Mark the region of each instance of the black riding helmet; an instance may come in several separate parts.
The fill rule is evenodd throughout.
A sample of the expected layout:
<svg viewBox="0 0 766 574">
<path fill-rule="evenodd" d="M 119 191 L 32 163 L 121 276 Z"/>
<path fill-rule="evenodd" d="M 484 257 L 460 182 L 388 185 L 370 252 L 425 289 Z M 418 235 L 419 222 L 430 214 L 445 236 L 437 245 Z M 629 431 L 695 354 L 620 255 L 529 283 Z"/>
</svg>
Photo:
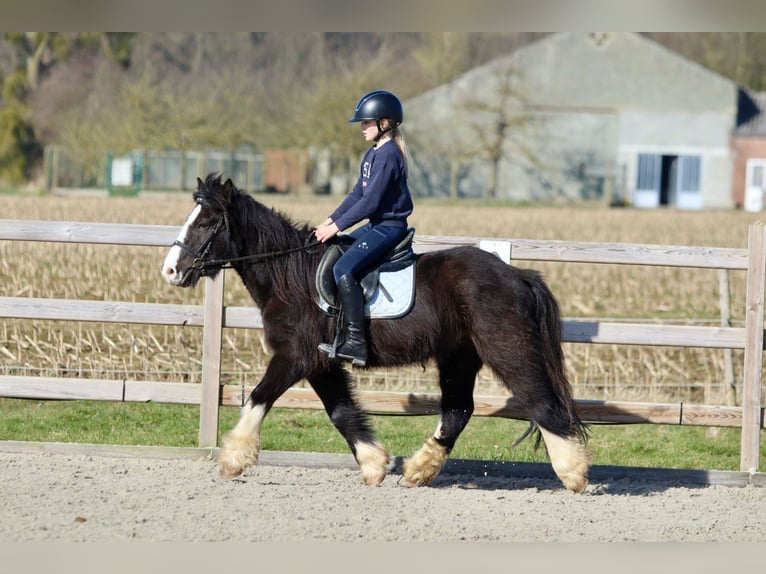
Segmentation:
<svg viewBox="0 0 766 574">
<path fill-rule="evenodd" d="M 403 122 L 403 109 L 400 101 L 393 93 L 382 90 L 376 90 L 364 94 L 358 101 L 355 108 L 353 117 L 349 119 L 349 122 L 358 122 L 366 120 L 376 120 L 379 132 L 378 137 L 397 126 Z M 380 125 L 380 120 L 385 118 L 390 120 L 393 125 L 389 128 L 383 130 Z"/>
</svg>

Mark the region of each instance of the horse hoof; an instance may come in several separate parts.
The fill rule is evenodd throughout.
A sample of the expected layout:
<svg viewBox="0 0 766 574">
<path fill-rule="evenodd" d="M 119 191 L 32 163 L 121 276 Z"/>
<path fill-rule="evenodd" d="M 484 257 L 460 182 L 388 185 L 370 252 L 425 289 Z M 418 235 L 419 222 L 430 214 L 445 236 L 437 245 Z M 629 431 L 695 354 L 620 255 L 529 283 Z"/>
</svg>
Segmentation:
<svg viewBox="0 0 766 574">
<path fill-rule="evenodd" d="M 260 443 L 257 438 L 250 435 L 239 434 L 234 432 L 230 432 L 225 434 L 222 441 L 222 446 L 218 458 L 218 472 L 221 477 L 225 479 L 234 478 L 241 475 L 245 469 L 257 463 L 260 449 Z"/>
<path fill-rule="evenodd" d="M 420 450 L 411 457 L 404 461 L 402 467 L 404 483 L 408 486 L 413 487 L 428 485 L 436 478 L 448 456 L 445 448 L 436 441 L 433 437 L 429 437 Z"/>
<path fill-rule="evenodd" d="M 237 457 L 228 452 L 221 451 L 218 461 L 218 475 L 224 479 L 232 479 L 241 475 L 246 467 L 242 460 L 237 461 Z"/>
<path fill-rule="evenodd" d="M 579 494 L 584 492 L 588 486 L 589 482 L 587 478 L 581 477 L 571 480 L 566 480 L 562 479 L 564 486 L 569 490 L 575 493 Z"/>
<path fill-rule="evenodd" d="M 375 487 L 380 485 L 383 481 L 386 475 L 386 471 L 385 468 L 381 470 L 377 470 L 373 472 L 362 470 L 362 480 L 364 485 L 369 486 Z"/>
<path fill-rule="evenodd" d="M 583 441 L 575 437 L 564 437 L 556 435 L 546 429 L 539 427 L 542 436 L 554 471 L 564 486 L 569 490 L 576 493 L 584 492 L 588 484 L 588 471 L 591 464 L 591 455 Z"/>
<path fill-rule="evenodd" d="M 403 462 L 403 469 L 402 479 L 404 484 L 409 487 L 413 488 L 415 487 L 426 486 L 434 480 L 439 473 L 441 467 L 434 467 L 430 465 L 424 468 L 417 469 L 412 466 L 411 459 L 408 459 Z"/>
<path fill-rule="evenodd" d="M 218 472 L 219 477 L 226 480 L 236 478 L 242 474 L 242 470 L 226 468 L 219 465 Z"/>
<path fill-rule="evenodd" d="M 383 481 L 387 473 L 387 468 L 390 458 L 386 450 L 378 443 L 366 443 L 360 442 L 355 445 L 355 456 L 361 470 L 363 483 L 368 486 L 379 486 Z"/>
<path fill-rule="evenodd" d="M 586 489 L 589 483 L 587 475 L 590 461 L 589 458 L 581 461 L 576 465 L 564 471 L 554 468 L 562 483 L 568 490 L 574 493 L 583 493 Z"/>
</svg>

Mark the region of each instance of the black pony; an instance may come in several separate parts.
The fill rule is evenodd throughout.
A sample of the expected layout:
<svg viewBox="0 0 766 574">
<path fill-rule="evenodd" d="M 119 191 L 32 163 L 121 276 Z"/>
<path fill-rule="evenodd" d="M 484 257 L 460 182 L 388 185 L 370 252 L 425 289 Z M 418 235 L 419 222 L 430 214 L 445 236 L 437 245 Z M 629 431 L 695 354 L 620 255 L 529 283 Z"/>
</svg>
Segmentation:
<svg viewBox="0 0 766 574">
<path fill-rule="evenodd" d="M 475 377 L 483 364 L 491 368 L 524 408 L 534 428 L 540 431 L 555 473 L 569 490 L 581 492 L 586 488 L 590 457 L 586 448 L 587 432 L 578 415 L 564 368 L 558 304 L 538 272 L 507 265 L 496 256 L 473 247 L 459 247 L 419 255 L 416 264 L 417 296 L 412 310 L 403 318 L 370 320 L 368 369 L 436 361 L 441 389 L 441 416 L 434 433 L 402 466 L 403 480 L 412 486 L 430 483 L 438 474 L 472 414 Z M 261 423 L 276 400 L 299 380 L 306 379 L 318 395 L 334 425 L 345 438 L 359 465 L 365 485 L 380 485 L 386 474 L 390 456 L 378 440 L 353 394 L 349 375 L 342 362 L 328 359 L 317 347 L 319 343 L 333 339 L 335 319 L 325 315 L 318 305 L 314 276 L 325 245 L 310 247 L 313 232 L 307 225 L 297 226 L 286 217 L 238 190 L 229 178 L 222 183 L 220 174 L 209 174 L 194 194 L 195 205 L 165 259 L 161 272 L 169 284 L 190 288 L 203 276 L 214 276 L 226 265 L 234 268 L 262 313 L 266 341 L 274 354 L 262 379 L 250 395 L 236 426 L 223 437 L 218 463 L 221 477 L 235 477 L 258 460 Z"/>
</svg>

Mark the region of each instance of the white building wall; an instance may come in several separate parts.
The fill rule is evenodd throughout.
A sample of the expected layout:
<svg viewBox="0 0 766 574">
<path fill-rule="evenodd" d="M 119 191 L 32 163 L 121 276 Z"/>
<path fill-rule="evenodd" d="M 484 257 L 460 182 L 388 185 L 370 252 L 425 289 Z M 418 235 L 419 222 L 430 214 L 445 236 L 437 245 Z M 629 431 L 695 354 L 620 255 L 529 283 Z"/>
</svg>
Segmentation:
<svg viewBox="0 0 766 574">
<path fill-rule="evenodd" d="M 650 154 L 680 156 L 685 155 L 695 155 L 701 157 L 700 192 L 703 208 L 732 208 L 731 189 L 733 163 L 729 147 L 721 144 L 728 142 L 731 119 L 722 113 L 649 112 L 630 111 L 619 114 L 619 126 L 618 163 L 625 173 L 626 197 L 631 199 L 636 189 L 638 154 Z"/>
<path fill-rule="evenodd" d="M 439 137 L 438 126 L 446 127 L 445 140 L 470 149 L 472 116 L 464 100 L 481 96 L 490 101 L 499 81 L 512 69 L 515 89 L 523 96 L 524 109 L 536 118 L 545 118 L 544 126 L 525 134 L 523 142 L 538 159 L 539 165 L 532 169 L 517 157 L 503 160 L 497 196 L 525 200 L 575 198 L 582 184 L 567 177 L 580 158 L 595 169 L 606 170 L 615 195 L 630 198 L 635 187 L 638 153 L 700 156 L 700 193 L 703 207 L 730 207 L 732 164 L 729 149 L 730 135 L 736 124 L 737 87 L 734 83 L 634 33 L 601 34 L 563 33 L 554 35 L 474 70 L 447 84 L 404 104 L 410 119 L 404 125 L 427 136 L 429 142 Z M 461 160 L 460 186 L 462 193 L 481 197 L 488 171 L 487 160 L 471 154 Z M 432 193 L 445 194 L 445 181 L 443 153 L 428 187 Z M 411 146 L 415 153 L 437 155 L 423 147 Z"/>
</svg>

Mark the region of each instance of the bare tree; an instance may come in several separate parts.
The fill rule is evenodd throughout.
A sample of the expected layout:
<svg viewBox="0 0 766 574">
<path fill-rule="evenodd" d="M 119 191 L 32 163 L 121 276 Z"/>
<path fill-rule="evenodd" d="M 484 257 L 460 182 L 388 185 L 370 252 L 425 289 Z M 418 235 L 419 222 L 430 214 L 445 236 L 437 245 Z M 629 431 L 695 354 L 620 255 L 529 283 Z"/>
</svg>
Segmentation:
<svg viewBox="0 0 766 574">
<path fill-rule="evenodd" d="M 23 67 L 25 71 L 27 84 L 32 92 L 38 87 L 40 72 L 44 58 L 49 55 L 49 49 L 55 33 L 43 32 L 21 32 L 19 33 L 6 33 L 5 37 L 7 41 L 15 47 L 19 59 L 23 60 L 23 64 L 17 63 L 17 69 Z"/>
<path fill-rule="evenodd" d="M 350 108 L 357 97 L 369 89 L 388 88 L 405 100 L 459 77 L 465 71 L 490 61 L 544 35 L 540 33 L 296 33 L 280 32 L 246 33 L 152 32 L 134 33 L 94 32 L 64 33 L 24 32 L 3 34 L 0 47 L 0 78 L 7 125 L 23 128 L 25 143 L 32 137 L 43 143 L 77 142 L 86 148 L 108 145 L 108 149 L 124 149 L 130 145 L 189 148 L 193 147 L 257 145 L 263 148 L 318 147 L 349 156 L 360 153 L 366 143 L 344 131 Z M 521 94 L 515 92 L 512 72 L 500 70 L 492 88 L 465 88 L 447 127 L 460 135 L 441 148 L 437 142 L 422 142 L 438 150 L 451 176 L 450 193 L 454 195 L 472 157 L 482 157 L 488 166 L 487 196 L 497 196 L 505 158 L 534 165 L 534 155 L 523 142 L 531 121 Z M 653 39 L 750 89 L 763 90 L 766 85 L 766 33 L 650 33 Z M 405 109 L 405 133 L 414 117 Z M 22 108 L 9 110 L 12 101 Z M 421 146 L 412 146 L 415 155 Z"/>
<path fill-rule="evenodd" d="M 420 41 L 417 46 L 412 52 L 412 57 L 419 66 L 428 84 L 434 86 L 449 82 L 466 69 L 466 62 L 469 56 L 467 33 L 445 32 L 428 32 L 422 34 Z"/>
<path fill-rule="evenodd" d="M 525 110 L 525 99 L 523 94 L 516 86 L 514 69 L 506 64 L 498 64 L 490 83 L 482 90 L 483 94 L 479 96 L 473 85 L 464 88 L 458 98 L 457 107 L 463 111 L 472 133 L 472 137 L 466 139 L 459 154 L 463 156 L 475 156 L 483 158 L 490 164 L 485 197 L 494 200 L 497 196 L 501 164 L 504 159 L 516 158 L 533 165 L 538 163 L 535 154 L 525 142 L 526 132 L 534 120 Z"/>
</svg>

